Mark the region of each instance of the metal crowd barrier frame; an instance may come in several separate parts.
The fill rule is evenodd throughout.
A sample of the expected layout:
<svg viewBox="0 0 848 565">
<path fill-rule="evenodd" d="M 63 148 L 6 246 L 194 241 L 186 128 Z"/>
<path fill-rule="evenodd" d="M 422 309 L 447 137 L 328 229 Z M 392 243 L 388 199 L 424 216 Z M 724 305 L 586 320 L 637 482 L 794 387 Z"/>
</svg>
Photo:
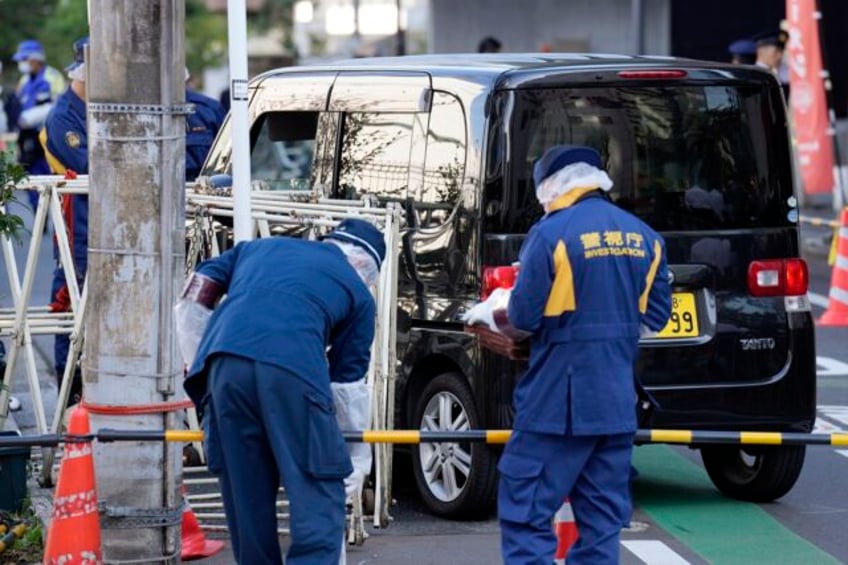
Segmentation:
<svg viewBox="0 0 848 565">
<path fill-rule="evenodd" d="M 42 433 L 58 431 L 70 389 L 71 376 L 82 349 L 82 327 L 87 297 L 85 291 L 80 291 L 61 207 L 61 197 L 66 194 L 88 194 L 88 177 L 70 180 L 55 175 L 31 176 L 17 187 L 22 190 L 37 191 L 41 197 L 35 211 L 29 248 L 22 278 L 19 272 L 14 253 L 15 242 L 8 236 L 0 236 L 0 245 L 12 295 L 13 307 L 0 309 L 0 336 L 7 336 L 11 339 L 0 397 L 0 428 L 4 427 L 8 414 L 8 401 L 13 376 L 19 355 L 23 354 L 26 365 L 26 373 L 32 397 L 37 429 Z M 62 335 L 69 335 L 71 341 L 64 377 L 52 423 L 48 426 L 43 399 L 36 369 L 32 335 Z M 48 219 L 53 224 L 60 262 L 66 273 L 71 304 L 71 312 L 55 313 L 48 310 L 49 296 L 42 297 L 40 306 L 34 306 L 40 299 L 33 300 L 32 290 Z"/>
<path fill-rule="evenodd" d="M 279 191 L 253 190 L 251 196 L 251 210 L 254 223 L 254 233 L 266 238 L 279 229 L 304 228 L 306 238 L 314 239 L 348 218 L 366 219 L 383 230 L 387 250 L 375 296 L 377 311 L 374 339 L 371 358 L 366 380 L 372 392 L 372 425 L 377 429 L 388 430 L 393 428 L 396 355 L 396 317 L 398 254 L 392 251 L 399 249 L 402 209 L 395 203 L 379 206 L 367 201 L 342 200 L 323 198 L 314 193 L 302 191 Z M 231 218 L 233 214 L 233 202 L 229 194 L 192 185 L 187 189 L 186 208 L 191 230 L 204 230 L 204 235 L 194 231 L 188 241 L 196 244 L 205 238 L 210 257 L 221 253 L 221 236 L 227 241 L 229 229 L 215 218 Z M 377 527 L 386 527 L 390 519 L 392 455 L 391 445 L 380 444 L 374 446 L 374 503 L 373 524 Z M 361 505 L 354 504 L 354 524 L 361 528 Z M 189 251 L 189 269 L 193 267 L 191 263 L 204 254 L 195 248 Z M 196 416 L 191 409 L 189 418 L 191 427 L 197 429 Z M 365 537 L 364 530 L 355 532 L 360 539 Z M 199 449 L 198 436 L 193 436 L 195 444 Z"/>
</svg>

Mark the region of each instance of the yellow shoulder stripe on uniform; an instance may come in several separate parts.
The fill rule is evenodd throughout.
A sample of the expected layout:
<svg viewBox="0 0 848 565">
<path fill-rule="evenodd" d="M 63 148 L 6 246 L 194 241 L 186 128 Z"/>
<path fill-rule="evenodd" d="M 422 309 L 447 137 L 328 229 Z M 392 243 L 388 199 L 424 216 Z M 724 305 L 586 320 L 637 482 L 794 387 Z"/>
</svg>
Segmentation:
<svg viewBox="0 0 848 565">
<path fill-rule="evenodd" d="M 51 170 L 55 174 L 65 174 L 66 168 L 61 163 L 47 148 L 47 135 L 46 128 L 42 128 L 39 134 L 39 140 L 43 148 L 46 159 Z"/>
<path fill-rule="evenodd" d="M 574 188 L 554 200 L 548 207 L 547 211 L 548 213 L 567 208 L 574 204 L 579 198 L 588 193 L 598 189 L 595 185 L 594 187 L 580 187 Z"/>
<path fill-rule="evenodd" d="M 653 250 L 654 256 L 646 277 L 646 285 L 644 290 L 639 299 L 639 307 L 640 313 L 644 314 L 647 309 L 649 294 L 657 272 L 661 258 L 662 249 L 658 240 L 654 242 Z"/>
<path fill-rule="evenodd" d="M 561 239 L 556 246 L 553 254 L 555 278 L 544 311 L 544 316 L 550 317 L 554 316 L 558 316 L 565 312 L 576 310 L 576 303 L 572 269 L 564 243 Z"/>
</svg>

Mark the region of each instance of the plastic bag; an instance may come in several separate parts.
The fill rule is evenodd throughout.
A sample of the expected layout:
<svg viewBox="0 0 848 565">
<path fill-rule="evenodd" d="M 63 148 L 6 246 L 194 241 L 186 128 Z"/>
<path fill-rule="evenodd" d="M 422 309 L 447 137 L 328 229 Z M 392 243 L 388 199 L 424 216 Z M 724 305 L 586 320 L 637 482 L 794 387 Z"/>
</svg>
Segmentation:
<svg viewBox="0 0 848 565">
<path fill-rule="evenodd" d="M 195 357 L 197 350 L 213 311 L 201 304 L 190 299 L 180 299 L 174 307 L 177 343 L 185 364 L 190 367 Z"/>
<path fill-rule="evenodd" d="M 365 430 L 370 428 L 371 422 L 371 392 L 364 378 L 350 383 L 331 383 L 331 388 L 336 414 L 337 423 L 342 430 Z M 372 453 L 371 444 L 352 442 L 347 444 L 354 471 L 345 480 L 345 490 L 347 498 L 351 498 L 361 491 L 365 478 L 371 473 L 372 459 Z"/>
<path fill-rule="evenodd" d="M 495 309 L 502 308 L 504 304 L 508 304 L 511 289 L 495 288 L 486 300 L 473 306 L 470 310 L 463 314 L 461 319 L 465 324 L 470 326 L 477 325 L 486 325 L 491 331 L 495 332 L 502 333 L 495 321 L 494 316 Z"/>
</svg>

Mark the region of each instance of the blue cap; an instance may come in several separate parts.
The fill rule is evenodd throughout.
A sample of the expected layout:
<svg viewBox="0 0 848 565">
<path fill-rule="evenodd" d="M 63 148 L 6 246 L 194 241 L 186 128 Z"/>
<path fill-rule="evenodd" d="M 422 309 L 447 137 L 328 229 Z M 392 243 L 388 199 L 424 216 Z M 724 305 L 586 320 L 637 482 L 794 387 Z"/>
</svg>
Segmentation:
<svg viewBox="0 0 848 565">
<path fill-rule="evenodd" d="M 372 256 L 376 263 L 379 269 L 385 256 L 386 248 L 382 233 L 375 227 L 371 224 L 363 220 L 353 219 L 346 219 L 339 223 L 335 230 L 326 235 L 325 238 L 338 240 L 357 245 L 362 248 Z"/>
<path fill-rule="evenodd" d="M 84 54 L 85 46 L 89 44 L 89 37 L 85 36 L 75 41 L 73 45 L 74 61 L 65 68 L 65 72 L 69 72 L 81 66 L 85 61 Z"/>
<path fill-rule="evenodd" d="M 22 41 L 19 45 L 16 52 L 11 59 L 18 62 L 27 60 L 32 58 L 37 60 L 44 61 L 45 59 L 45 54 L 42 46 L 39 41 L 32 39 Z"/>
<path fill-rule="evenodd" d="M 540 159 L 534 164 L 533 177 L 536 187 L 544 180 L 561 169 L 569 165 L 580 162 L 584 162 L 595 167 L 600 169 L 602 167 L 600 154 L 594 149 L 586 146 L 568 145 L 558 145 L 550 148 L 545 151 Z"/>
<path fill-rule="evenodd" d="M 757 46 L 753 40 L 749 39 L 740 39 L 731 43 L 728 47 L 728 52 L 732 55 L 755 55 Z"/>
</svg>

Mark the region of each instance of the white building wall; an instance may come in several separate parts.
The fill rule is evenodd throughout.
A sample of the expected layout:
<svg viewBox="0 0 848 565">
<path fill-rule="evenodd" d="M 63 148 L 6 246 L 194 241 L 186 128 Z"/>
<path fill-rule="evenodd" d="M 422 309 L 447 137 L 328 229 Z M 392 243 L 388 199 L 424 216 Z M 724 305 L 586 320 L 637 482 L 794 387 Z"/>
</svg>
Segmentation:
<svg viewBox="0 0 848 565">
<path fill-rule="evenodd" d="M 591 52 L 632 54 L 634 41 L 631 23 L 631 0 L 430 0 L 430 19 L 429 42 L 430 50 L 435 53 L 476 51 L 479 40 L 488 35 L 496 37 L 502 43 L 504 52 L 538 52 L 543 44 L 548 44 L 555 50 L 584 48 Z M 668 55 L 670 51 L 670 0 L 644 0 L 644 54 Z"/>
</svg>

